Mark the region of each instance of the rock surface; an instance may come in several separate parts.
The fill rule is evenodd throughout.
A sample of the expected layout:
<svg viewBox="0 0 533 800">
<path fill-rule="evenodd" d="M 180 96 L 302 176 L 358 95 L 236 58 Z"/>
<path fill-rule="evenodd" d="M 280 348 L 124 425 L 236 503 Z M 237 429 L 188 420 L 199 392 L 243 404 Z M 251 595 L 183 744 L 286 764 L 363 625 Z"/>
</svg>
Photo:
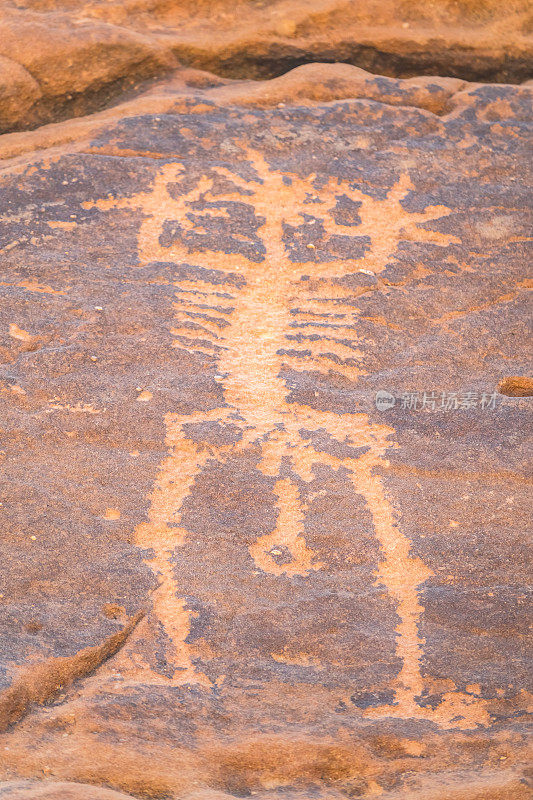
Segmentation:
<svg viewBox="0 0 533 800">
<path fill-rule="evenodd" d="M 1 239 L 0 380 L 3 485 L 0 620 L 0 780 L 42 782 L 0 788 L 5 798 L 113 798 L 112 790 L 139 798 L 301 800 L 379 797 L 383 800 L 522 800 L 530 796 L 525 769 L 530 657 L 527 647 L 528 481 L 524 432 L 530 411 L 525 324 L 529 219 L 526 175 L 531 96 L 529 86 L 479 85 L 441 78 L 403 80 L 374 76 L 347 65 L 311 65 L 266 83 L 209 80 L 193 89 L 187 70 L 142 96 L 93 117 L 0 138 Z"/>
<path fill-rule="evenodd" d="M 301 64 L 316 61 L 345 62 L 390 76 L 405 77 L 420 74 L 438 74 L 472 80 L 521 81 L 532 76 L 532 16 L 530 0 L 509 0 L 503 14 L 500 0 L 364 0 L 236 0 L 230 6 L 226 0 L 90 0 L 81 4 L 75 0 L 0 0 L 0 131 L 17 130 L 89 112 L 105 106 L 124 91 L 136 91 L 140 82 L 160 75 L 181 64 L 209 70 L 233 78 L 273 77 Z"/>
<path fill-rule="evenodd" d="M 134 800 L 131 796 L 104 788 L 79 783 L 47 781 L 14 781 L 10 782 L 0 783 L 0 800 Z"/>
</svg>

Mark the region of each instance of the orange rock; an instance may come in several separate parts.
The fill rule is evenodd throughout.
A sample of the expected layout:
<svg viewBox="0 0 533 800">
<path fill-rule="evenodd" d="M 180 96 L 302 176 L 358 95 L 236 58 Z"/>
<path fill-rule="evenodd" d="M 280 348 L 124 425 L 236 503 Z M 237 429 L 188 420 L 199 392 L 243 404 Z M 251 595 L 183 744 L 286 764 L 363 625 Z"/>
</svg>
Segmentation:
<svg viewBox="0 0 533 800">
<path fill-rule="evenodd" d="M 138 91 L 138 84 L 181 64 L 206 69 L 232 78 L 271 78 L 299 65 L 314 61 L 340 61 L 395 77 L 438 74 L 469 80 L 520 81 L 531 76 L 532 39 L 528 31 L 529 0 L 515 0 L 502 16 L 500 3 L 493 0 L 480 2 L 440 0 L 429 4 L 423 0 L 374 0 L 362 3 L 327 0 L 274 0 L 270 2 L 238 0 L 229 7 L 226 0 L 196 2 L 177 0 L 91 0 L 81 6 L 68 0 L 2 0 L 0 28 L 0 130 L 16 130 L 87 113 L 104 107 L 122 94 Z"/>
<path fill-rule="evenodd" d="M 530 709 L 527 598 L 529 483 L 523 437 L 529 418 L 527 363 L 527 186 L 532 87 L 471 83 L 454 78 L 398 78 L 370 74 L 353 65 L 312 65 L 266 81 L 225 80 L 183 68 L 138 96 L 92 116 L 0 137 L 1 258 L 0 353 L 1 453 L 0 780 L 27 782 L 0 788 L 9 800 L 125 796 L 174 799 L 343 800 L 356 797 L 390 800 L 526 800 L 527 715 Z M 276 25 L 292 42 L 302 33 L 294 4 L 286 3 Z M 101 3 L 99 25 L 130 24 L 117 5 Z M 54 20 L 58 9 L 42 2 L 31 12 Z M 258 5 L 241 7 L 251 25 Z M 160 2 L 157 14 L 174 13 L 176 6 Z M 207 7 L 200 3 L 196 22 L 203 24 Z"/>
<path fill-rule="evenodd" d="M 26 781 L 14 781 L 10 782 L 0 783 L 0 796 L 6 800 L 134 800 L 131 796 L 102 787 L 93 786 L 79 783 Z"/>
</svg>

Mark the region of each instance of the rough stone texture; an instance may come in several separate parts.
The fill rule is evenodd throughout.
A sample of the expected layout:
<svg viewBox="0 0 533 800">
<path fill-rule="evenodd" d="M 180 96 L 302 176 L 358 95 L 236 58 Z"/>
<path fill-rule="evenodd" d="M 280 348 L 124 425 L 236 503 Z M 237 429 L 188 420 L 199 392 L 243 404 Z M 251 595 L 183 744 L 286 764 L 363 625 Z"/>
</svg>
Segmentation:
<svg viewBox="0 0 533 800">
<path fill-rule="evenodd" d="M 61 782 L 23 781 L 0 783 L 0 800 L 132 800 L 131 796 L 111 790 L 86 784 L 81 784 Z"/>
<path fill-rule="evenodd" d="M 385 800 L 524 800 L 532 795 L 525 770 L 530 658 L 527 648 L 528 486 L 524 433 L 529 416 L 525 312 L 529 231 L 526 146 L 530 128 L 531 89 L 527 86 L 477 85 L 439 78 L 404 81 L 369 75 L 351 66 L 310 66 L 265 84 L 225 82 L 217 88 L 184 88 L 183 76 L 95 117 L 3 138 L 0 326 L 3 492 L 0 627 L 0 780 L 43 780 L 19 789 L 0 784 L 0 798 L 110 797 L 78 787 L 84 783 L 142 798 L 299 800 L 379 797 Z"/>
<path fill-rule="evenodd" d="M 138 82 L 158 76 L 183 63 L 234 78 L 274 77 L 298 65 L 314 61 L 347 62 L 372 71 L 399 77 L 426 74 L 438 74 L 472 80 L 522 81 L 531 76 L 532 38 L 532 13 L 530 0 L 508 0 L 503 11 L 500 0 L 329 0 L 217 0 L 59 0 L 0 0 L 0 131 L 15 130 L 94 111 L 125 91 L 136 91 Z"/>
</svg>

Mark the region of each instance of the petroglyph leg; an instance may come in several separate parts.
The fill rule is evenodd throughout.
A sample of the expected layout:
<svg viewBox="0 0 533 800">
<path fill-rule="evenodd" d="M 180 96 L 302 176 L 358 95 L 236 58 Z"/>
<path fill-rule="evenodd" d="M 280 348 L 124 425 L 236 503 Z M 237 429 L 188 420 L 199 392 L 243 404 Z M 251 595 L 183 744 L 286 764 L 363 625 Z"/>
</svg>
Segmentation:
<svg viewBox="0 0 533 800">
<path fill-rule="evenodd" d="M 395 697 L 392 704 L 365 710 L 364 716 L 376 718 L 389 716 L 408 719 L 412 718 L 427 719 L 442 725 L 468 729 L 478 724 L 488 724 L 489 718 L 483 703 L 476 698 L 457 692 L 450 692 L 443 696 L 441 704 L 435 709 L 420 707 L 418 700 L 428 684 L 422 674 L 423 648 L 425 641 L 420 634 L 420 621 L 424 608 L 420 601 L 421 586 L 434 574 L 422 560 L 411 555 L 411 541 L 400 529 L 396 513 L 386 494 L 381 478 L 371 472 L 378 461 L 385 462 L 378 455 L 371 467 L 363 458 L 356 462 L 352 477 L 355 490 L 362 495 L 372 516 L 374 527 L 383 557 L 376 573 L 377 584 L 385 587 L 388 593 L 395 601 L 398 620 L 396 627 L 396 654 L 401 662 L 401 668 L 394 682 Z"/>
<path fill-rule="evenodd" d="M 411 542 L 400 530 L 391 504 L 387 498 L 380 478 L 372 474 L 370 468 L 353 472 L 353 481 L 355 490 L 362 495 L 371 514 L 375 530 L 383 557 L 377 571 L 377 582 L 385 587 L 390 596 L 394 599 L 399 620 L 396 629 L 396 653 L 402 665 L 396 680 L 395 699 L 399 712 L 408 709 L 411 714 L 415 705 L 414 698 L 423 690 L 423 681 L 420 669 L 424 641 L 419 634 L 418 625 L 423 609 L 419 601 L 418 591 L 421 584 L 434 573 L 419 559 L 412 557 L 410 553 Z"/>
<path fill-rule="evenodd" d="M 300 496 L 297 484 L 287 478 L 283 478 L 276 481 L 274 489 L 277 496 L 277 503 L 278 515 L 275 529 L 270 533 L 260 537 L 250 548 L 250 553 L 256 564 L 261 570 L 277 575 L 306 575 L 313 571 L 321 568 L 322 564 L 314 561 L 314 551 L 307 547 L 304 536 L 304 514 L 302 509 Z M 292 559 L 286 563 L 276 561 L 278 557 L 282 558 L 285 550 Z"/>
<path fill-rule="evenodd" d="M 207 686 L 211 684 L 206 677 L 197 672 L 192 660 L 193 655 L 187 641 L 191 625 L 191 615 L 184 600 L 179 597 L 179 586 L 176 580 L 171 559 L 176 548 L 183 544 L 187 531 L 181 524 L 181 509 L 202 467 L 210 456 L 210 452 L 185 437 L 182 430 L 183 419 L 174 414 L 167 414 L 165 420 L 167 428 L 166 444 L 169 448 L 169 455 L 161 465 L 152 496 L 148 513 L 149 521 L 138 526 L 135 532 L 135 543 L 147 552 L 145 559 L 160 584 L 152 596 L 152 611 L 146 624 L 161 626 L 168 639 L 165 656 L 168 664 L 174 671 L 172 678 L 168 679 L 153 670 L 136 656 L 134 671 L 136 681 L 177 685 L 194 683 Z"/>
</svg>

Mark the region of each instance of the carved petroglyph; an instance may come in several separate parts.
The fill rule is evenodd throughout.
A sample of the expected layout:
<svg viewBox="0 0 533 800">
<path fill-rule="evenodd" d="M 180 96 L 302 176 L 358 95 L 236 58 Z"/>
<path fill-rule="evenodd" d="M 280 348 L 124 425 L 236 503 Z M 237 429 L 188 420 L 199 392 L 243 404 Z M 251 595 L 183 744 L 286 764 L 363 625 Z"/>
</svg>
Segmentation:
<svg viewBox="0 0 533 800">
<path fill-rule="evenodd" d="M 371 423 L 366 414 L 323 411 L 294 401 L 283 371 L 336 373 L 351 383 L 364 373 L 353 291 L 334 280 L 359 269 L 371 275 L 382 272 L 394 256 L 401 241 L 414 240 L 445 246 L 456 239 L 420 226 L 451 213 L 445 206 L 428 207 L 423 213 L 407 213 L 401 203 L 412 187 L 408 177 L 402 174 L 383 199 L 376 199 L 345 181 L 284 173 L 272 169 L 259 153 L 250 153 L 232 169 L 211 164 L 191 187 L 186 167 L 179 162 L 160 165 L 151 190 L 126 198 L 111 197 L 84 204 L 105 211 L 130 209 L 142 214 L 138 237 L 139 263 L 159 262 L 194 265 L 195 271 L 175 283 L 173 347 L 195 353 L 216 369 L 216 377 L 223 389 L 224 404 L 207 413 L 186 416 L 169 413 L 166 417 L 168 455 L 160 467 L 146 522 L 137 528 L 134 541 L 148 552 L 147 561 L 161 585 L 154 595 L 152 622 L 161 625 L 168 639 L 167 660 L 174 674 L 166 678 L 131 655 L 142 681 L 210 684 L 194 665 L 194 651 L 187 641 L 192 621 L 173 571 L 172 556 L 188 535 L 181 518 L 183 504 L 209 457 L 222 461 L 253 446 L 260 451 L 259 470 L 271 479 L 277 514 L 275 528 L 250 545 L 249 552 L 257 569 L 279 576 L 311 576 L 324 566 L 305 540 L 305 513 L 300 486 L 315 479 L 314 468 L 319 464 L 348 471 L 355 491 L 362 496 L 370 513 L 382 555 L 375 577 L 396 603 L 396 654 L 402 665 L 396 680 L 394 703 L 364 712 L 371 716 L 419 717 L 461 726 L 483 721 L 483 712 L 471 697 L 451 696 L 436 710 L 420 707 L 416 699 L 426 687 L 421 669 L 424 641 L 418 630 L 421 615 L 420 588 L 433 573 L 410 553 L 411 541 L 400 531 L 398 517 L 375 470 L 386 465 L 385 454 L 392 445 L 392 428 Z M 210 422 L 235 425 L 241 436 L 235 443 L 201 446 L 187 435 L 187 425 Z M 308 432 L 325 432 L 339 443 L 364 453 L 342 457 L 323 452 L 313 445 Z"/>
</svg>

